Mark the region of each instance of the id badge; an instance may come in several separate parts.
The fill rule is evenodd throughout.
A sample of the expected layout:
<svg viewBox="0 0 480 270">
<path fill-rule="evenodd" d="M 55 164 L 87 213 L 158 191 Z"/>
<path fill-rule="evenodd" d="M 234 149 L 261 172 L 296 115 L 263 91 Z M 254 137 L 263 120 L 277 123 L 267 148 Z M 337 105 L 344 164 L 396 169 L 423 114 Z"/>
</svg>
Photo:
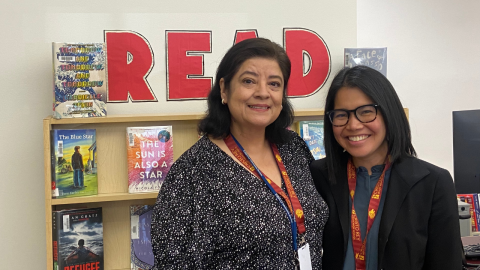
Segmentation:
<svg viewBox="0 0 480 270">
<path fill-rule="evenodd" d="M 305 245 L 298 249 L 298 258 L 300 266 L 300 270 L 312 270 L 311 259 L 310 254 L 309 245 L 307 242 Z"/>
</svg>

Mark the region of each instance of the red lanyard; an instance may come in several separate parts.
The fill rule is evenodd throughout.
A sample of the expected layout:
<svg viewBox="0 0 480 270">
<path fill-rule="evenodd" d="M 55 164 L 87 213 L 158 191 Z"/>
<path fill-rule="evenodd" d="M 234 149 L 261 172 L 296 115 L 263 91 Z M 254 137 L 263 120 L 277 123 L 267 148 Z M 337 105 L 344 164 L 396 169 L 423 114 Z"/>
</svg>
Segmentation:
<svg viewBox="0 0 480 270">
<path fill-rule="evenodd" d="M 269 184 L 272 186 L 276 193 L 280 195 L 284 200 L 286 202 L 291 214 L 295 217 L 299 234 L 303 234 L 306 230 L 304 224 L 304 219 L 303 210 L 297 197 L 287 173 L 286 169 L 283 163 L 276 145 L 272 143 L 270 145 L 275 157 L 275 159 L 279 168 L 287 190 L 289 196 L 286 195 L 285 192 L 272 181 L 262 172 L 262 173 L 266 178 Z M 263 178 L 259 174 L 255 169 L 254 165 L 249 161 L 243 152 L 238 146 L 234 139 L 229 134 L 224 140 L 226 144 L 234 156 L 247 168 L 256 176 L 261 179 Z"/>
<path fill-rule="evenodd" d="M 349 159 L 347 169 L 349 190 L 352 201 L 351 224 L 352 241 L 354 252 L 356 270 L 361 270 L 366 269 L 366 245 L 368 233 L 375 219 L 380 202 L 383 189 L 385 173 L 391 165 L 389 156 L 388 156 L 385 163 L 385 167 L 372 193 L 368 208 L 368 223 L 366 232 L 363 243 L 361 240 L 361 236 L 360 225 L 354 207 L 354 197 L 356 186 L 356 169 L 351 159 Z"/>
</svg>

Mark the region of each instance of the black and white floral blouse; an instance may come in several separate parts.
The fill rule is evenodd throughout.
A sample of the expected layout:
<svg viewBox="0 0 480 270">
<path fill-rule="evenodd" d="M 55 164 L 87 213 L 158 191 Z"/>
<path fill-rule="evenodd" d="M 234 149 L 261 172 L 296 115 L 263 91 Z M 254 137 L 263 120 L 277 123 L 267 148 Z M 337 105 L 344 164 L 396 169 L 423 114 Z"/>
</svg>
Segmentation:
<svg viewBox="0 0 480 270">
<path fill-rule="evenodd" d="M 257 178 L 245 169 L 206 137 L 204 136 L 174 163 L 159 193 L 152 218 L 151 236 L 156 268 L 161 269 L 294 269 L 294 255 L 292 247 L 292 235 L 289 221 L 282 207 L 262 180 Z M 309 245 L 313 269 L 321 269 L 321 255 L 323 228 L 328 217 L 328 207 L 316 190 L 309 169 L 309 163 L 314 159 L 304 142 L 298 135 L 294 134 L 288 143 L 278 145 L 279 151 L 305 215 L 306 241 Z"/>
</svg>

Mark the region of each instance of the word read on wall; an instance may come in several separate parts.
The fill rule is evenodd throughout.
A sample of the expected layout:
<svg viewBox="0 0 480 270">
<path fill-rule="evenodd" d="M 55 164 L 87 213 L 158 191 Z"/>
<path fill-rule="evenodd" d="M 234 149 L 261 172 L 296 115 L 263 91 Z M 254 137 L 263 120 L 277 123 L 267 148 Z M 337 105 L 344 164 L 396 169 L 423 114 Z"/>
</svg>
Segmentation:
<svg viewBox="0 0 480 270">
<path fill-rule="evenodd" d="M 145 102 L 158 101 L 147 79 L 155 63 L 153 48 L 147 39 L 139 33 L 131 31 L 105 31 L 105 41 L 107 49 L 108 73 L 108 102 L 138 102 Z M 204 53 L 212 53 L 212 31 L 174 31 L 166 30 L 165 35 L 166 75 L 166 86 L 167 100 L 205 99 L 212 86 L 213 78 L 204 76 Z M 327 45 L 320 35 L 308 29 L 298 28 L 283 28 L 283 45 L 292 63 L 292 68 L 288 88 L 289 97 L 302 97 L 309 96 L 320 90 L 327 80 L 330 73 L 331 65 L 330 53 Z M 234 44 L 249 38 L 256 38 L 258 35 L 256 30 L 237 30 L 233 42 Z"/>
</svg>

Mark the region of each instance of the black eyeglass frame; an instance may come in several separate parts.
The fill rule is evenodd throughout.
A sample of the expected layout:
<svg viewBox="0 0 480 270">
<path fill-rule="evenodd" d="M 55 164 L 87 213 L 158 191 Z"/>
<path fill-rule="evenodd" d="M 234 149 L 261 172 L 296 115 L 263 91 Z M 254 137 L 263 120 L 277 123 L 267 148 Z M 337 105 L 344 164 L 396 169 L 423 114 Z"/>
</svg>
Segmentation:
<svg viewBox="0 0 480 270">
<path fill-rule="evenodd" d="M 340 109 L 332 110 L 325 113 L 327 114 L 329 119 L 333 126 L 337 127 L 341 127 L 347 125 L 350 118 L 350 114 L 353 113 L 359 122 L 364 123 L 369 123 L 375 121 L 378 114 L 378 107 L 380 107 L 380 105 L 376 104 L 367 104 L 358 107 L 352 110 Z M 356 111 L 361 108 L 367 106 L 371 106 L 375 108 L 375 118 L 372 120 L 364 122 L 365 121 L 360 120 L 358 116 Z M 348 112 L 347 113 L 347 120 L 345 124 L 341 125 L 335 125 L 333 124 L 332 113 L 338 111 Z"/>
</svg>

